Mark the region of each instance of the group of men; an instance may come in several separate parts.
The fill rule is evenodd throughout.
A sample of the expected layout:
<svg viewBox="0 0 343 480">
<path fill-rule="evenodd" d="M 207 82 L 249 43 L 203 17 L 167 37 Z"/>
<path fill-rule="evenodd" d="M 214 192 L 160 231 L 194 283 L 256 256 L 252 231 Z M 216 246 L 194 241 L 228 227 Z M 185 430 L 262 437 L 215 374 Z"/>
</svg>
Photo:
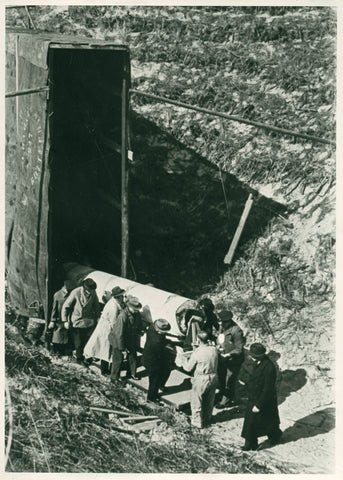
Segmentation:
<svg viewBox="0 0 343 480">
<path fill-rule="evenodd" d="M 175 362 L 187 372 L 193 372 L 191 397 L 192 425 L 201 429 L 210 424 L 216 396 L 216 389 L 219 388 L 219 400 L 215 407 L 220 409 L 242 404 L 242 398 L 246 397 L 245 408 L 245 415 L 242 435 L 245 440 L 244 450 L 257 450 L 259 436 L 267 435 L 271 445 L 278 443 L 281 437 L 276 391 L 276 368 L 267 356 L 265 347 L 259 343 L 251 344 L 247 359 L 244 350 L 245 340 L 242 329 L 234 322 L 232 312 L 225 310 L 216 315 L 212 301 L 207 298 L 198 301 L 199 311 L 196 345 L 191 353 L 178 350 L 176 357 L 170 354 L 173 347 L 166 335 L 171 327 L 167 320 L 160 318 L 147 325 L 140 313 L 142 306 L 137 298 L 129 295 L 118 286 L 105 294 L 105 305 L 100 315 L 100 305 L 95 291 L 97 286 L 93 279 L 85 279 L 81 286 L 71 290 L 68 281 L 55 295 L 49 328 L 52 332 L 52 340 L 53 350 L 58 354 L 70 354 L 75 349 L 77 363 L 88 366 L 94 358 L 99 359 L 102 375 L 110 374 L 111 383 L 122 384 L 121 373 L 124 357 L 127 362 L 127 378 L 137 379 L 137 352 L 140 348 L 141 336 L 146 332 L 146 340 L 143 350 L 142 361 L 149 378 L 147 400 L 158 403 Z"/>
<path fill-rule="evenodd" d="M 112 382 L 120 382 L 120 373 L 125 355 L 128 364 L 127 377 L 136 378 L 136 365 L 137 351 L 140 345 L 140 339 L 144 331 L 144 325 L 139 311 L 142 306 L 136 297 L 130 296 L 124 297 L 125 291 L 119 287 L 114 287 L 111 292 L 106 292 L 103 299 L 105 303 L 102 313 L 96 291 L 97 285 L 92 279 L 88 278 L 83 281 L 81 286 L 71 290 L 70 282 L 66 281 L 61 289 L 55 293 L 49 328 L 52 332 L 52 352 L 61 355 L 70 355 L 75 350 L 75 362 L 84 366 L 89 366 L 94 358 L 99 360 L 102 375 L 110 374 Z"/>
</svg>

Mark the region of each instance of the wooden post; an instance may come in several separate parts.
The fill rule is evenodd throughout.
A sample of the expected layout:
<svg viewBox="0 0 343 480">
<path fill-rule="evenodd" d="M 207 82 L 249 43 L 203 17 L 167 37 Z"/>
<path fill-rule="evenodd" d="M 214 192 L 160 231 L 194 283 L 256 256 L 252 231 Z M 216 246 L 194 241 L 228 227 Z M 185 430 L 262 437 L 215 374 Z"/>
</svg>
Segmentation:
<svg viewBox="0 0 343 480">
<path fill-rule="evenodd" d="M 128 102 L 128 78 L 127 66 L 125 64 L 124 68 L 122 84 L 122 96 L 121 119 L 121 276 L 126 278 L 127 274 L 128 254 L 129 245 L 128 222 L 128 179 L 127 156 L 127 124 Z"/>
<path fill-rule="evenodd" d="M 233 239 L 230 246 L 229 250 L 224 259 L 224 263 L 229 264 L 231 263 L 237 246 L 243 230 L 246 221 L 253 203 L 253 201 L 252 194 L 249 194 L 249 196 L 246 202 L 239 224 L 237 228 Z"/>
</svg>

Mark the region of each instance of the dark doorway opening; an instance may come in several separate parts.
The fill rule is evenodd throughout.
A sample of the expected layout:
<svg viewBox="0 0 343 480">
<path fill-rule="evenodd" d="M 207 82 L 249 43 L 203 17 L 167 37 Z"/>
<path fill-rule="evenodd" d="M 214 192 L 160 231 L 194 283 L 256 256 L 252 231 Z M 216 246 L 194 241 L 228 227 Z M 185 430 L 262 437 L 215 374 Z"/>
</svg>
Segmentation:
<svg viewBox="0 0 343 480">
<path fill-rule="evenodd" d="M 51 177 L 49 197 L 50 209 L 50 257 L 51 275 L 53 288 L 59 287 L 63 279 L 61 265 L 65 262 L 75 262 L 93 267 L 111 273 L 120 274 L 121 231 L 121 130 L 122 126 L 121 111 L 122 80 L 127 59 L 127 51 L 72 48 L 51 48 L 49 57 L 50 83 L 51 87 L 50 114 L 51 151 L 50 156 Z"/>
</svg>

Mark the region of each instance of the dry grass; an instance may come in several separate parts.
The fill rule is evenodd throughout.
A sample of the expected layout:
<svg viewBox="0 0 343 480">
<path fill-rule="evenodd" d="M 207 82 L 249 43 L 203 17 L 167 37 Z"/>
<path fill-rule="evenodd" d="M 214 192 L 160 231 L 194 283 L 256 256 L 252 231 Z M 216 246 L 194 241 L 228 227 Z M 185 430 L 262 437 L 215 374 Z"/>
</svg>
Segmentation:
<svg viewBox="0 0 343 480">
<path fill-rule="evenodd" d="M 192 430 L 185 416 L 166 407 L 158 407 L 137 403 L 137 392 L 119 388 L 115 390 L 95 374 L 85 370 L 80 372 L 67 365 L 55 365 L 40 348 L 26 346 L 6 338 L 6 362 L 8 383 L 11 395 L 13 420 L 13 440 L 6 471 L 17 472 L 85 472 L 151 473 L 155 472 L 180 473 L 224 472 L 229 473 L 267 473 L 271 471 L 268 466 L 252 460 L 248 455 L 239 453 L 235 448 L 229 448 L 212 444 L 209 434 Z M 116 419 L 110 419 L 106 414 L 94 412 L 88 408 L 93 404 L 108 407 L 126 409 L 139 414 L 157 414 L 163 421 L 164 427 L 171 437 L 167 445 L 161 432 L 161 441 L 154 441 L 150 434 L 117 431 L 124 428 Z M 7 337 L 11 337 L 12 326 L 7 326 Z"/>
</svg>

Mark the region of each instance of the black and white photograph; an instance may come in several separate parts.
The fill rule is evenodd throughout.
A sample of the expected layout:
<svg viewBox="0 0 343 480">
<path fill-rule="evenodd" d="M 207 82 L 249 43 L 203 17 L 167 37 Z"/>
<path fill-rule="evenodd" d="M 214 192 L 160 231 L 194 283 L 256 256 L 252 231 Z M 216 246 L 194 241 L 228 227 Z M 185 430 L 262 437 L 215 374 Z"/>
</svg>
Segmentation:
<svg viewBox="0 0 343 480">
<path fill-rule="evenodd" d="M 4 274 L 3 470 L 4 478 L 21 478 L 21 474 L 134 474 L 244 474 L 338 474 L 336 410 L 340 390 L 336 376 L 337 305 L 336 256 L 337 201 L 336 170 L 338 41 L 340 9 L 337 1 L 170 2 L 77 4 L 8 2 L 3 9 L 4 153 Z"/>
</svg>

